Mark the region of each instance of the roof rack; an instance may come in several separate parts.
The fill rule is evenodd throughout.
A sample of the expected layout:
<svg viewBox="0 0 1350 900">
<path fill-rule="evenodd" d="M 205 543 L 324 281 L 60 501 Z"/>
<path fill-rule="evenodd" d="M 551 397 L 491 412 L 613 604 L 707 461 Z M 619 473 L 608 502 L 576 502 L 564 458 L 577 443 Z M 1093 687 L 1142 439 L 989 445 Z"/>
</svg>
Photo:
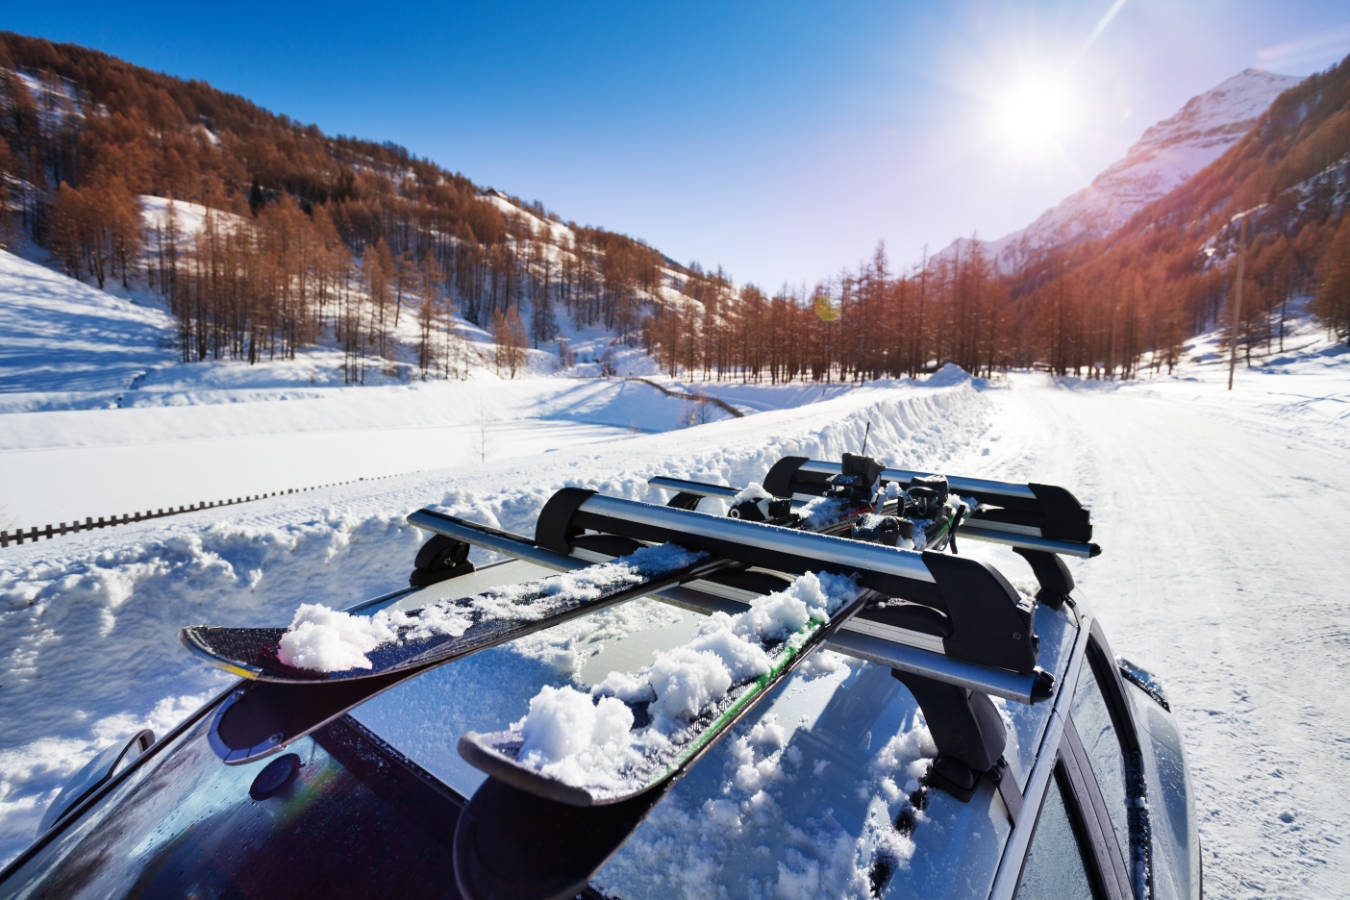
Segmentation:
<svg viewBox="0 0 1350 900">
<path fill-rule="evenodd" d="M 929 722 L 939 752 L 925 782 L 966 802 L 984 779 L 994 784 L 1012 821 L 1020 814 L 1021 795 L 1003 757 L 1007 735 L 990 695 L 1030 704 L 1052 697 L 1055 677 L 1035 665 L 1037 642 L 1032 629 L 1033 607 L 1019 598 L 995 570 L 967 559 L 872 544 L 604 496 L 576 488 L 559 490 L 540 513 L 534 541 L 428 509 L 411 514 L 408 521 L 447 539 L 468 543 L 553 569 L 570 570 L 630 552 L 640 540 L 676 541 L 687 548 L 726 553 L 742 561 L 797 572 L 822 569 L 854 572 L 862 583 L 931 603 L 934 585 L 953 626 L 946 637 L 889 623 L 868 609 L 846 622 L 824 646 L 886 667 L 911 690 Z M 702 614 L 735 613 L 773 587 L 713 576 L 653 592 L 652 597 Z M 974 622 L 990 616 L 1022 630 L 1010 634 L 984 628 L 971 639 Z M 1019 646 L 1010 667 L 1007 643 Z M 768 574 L 747 567 L 743 575 Z"/>
<path fill-rule="evenodd" d="M 565 489 L 554 495 L 540 515 L 535 540 L 488 528 L 427 508 L 409 515 L 412 524 L 443 536 L 557 570 L 570 570 L 630 551 L 637 541 L 668 541 L 741 561 L 748 569 L 745 579 L 704 579 L 653 593 L 654 597 L 696 612 L 736 611 L 773 586 L 758 587 L 750 576 L 769 576 L 762 569 L 791 572 L 828 571 L 855 573 L 861 583 L 908 602 L 849 620 L 828 642 L 829 648 L 899 670 L 1028 704 L 1049 697 L 1054 679 L 1037 667 L 1031 604 L 1021 599 L 996 570 L 973 560 L 928 552 L 923 553 L 615 498 L 577 489 Z"/>
</svg>

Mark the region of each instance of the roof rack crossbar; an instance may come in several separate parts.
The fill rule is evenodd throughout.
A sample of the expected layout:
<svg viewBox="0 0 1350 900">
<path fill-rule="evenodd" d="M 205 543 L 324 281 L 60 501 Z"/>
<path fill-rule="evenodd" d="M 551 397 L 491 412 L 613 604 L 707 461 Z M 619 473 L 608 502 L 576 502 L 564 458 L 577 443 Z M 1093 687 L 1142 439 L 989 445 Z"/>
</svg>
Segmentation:
<svg viewBox="0 0 1350 900">
<path fill-rule="evenodd" d="M 588 530 L 652 542 L 670 542 L 749 565 L 798 574 L 810 571 L 852 575 L 861 586 L 934 610 L 946 619 L 942 642 L 946 655 L 1029 673 L 1036 667 L 1036 651 L 1032 603 L 1024 601 L 996 569 L 975 560 L 932 552 L 920 552 L 744 520 L 605 496 L 581 488 L 563 488 L 546 503 L 538 518 L 535 543 L 566 554 L 576 536 Z"/>
</svg>

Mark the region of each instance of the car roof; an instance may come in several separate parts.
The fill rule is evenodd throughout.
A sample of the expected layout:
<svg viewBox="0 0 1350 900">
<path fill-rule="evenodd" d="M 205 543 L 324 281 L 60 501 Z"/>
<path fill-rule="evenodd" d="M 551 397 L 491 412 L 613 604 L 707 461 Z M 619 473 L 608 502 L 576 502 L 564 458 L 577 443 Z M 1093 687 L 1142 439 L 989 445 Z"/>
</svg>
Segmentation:
<svg viewBox="0 0 1350 900">
<path fill-rule="evenodd" d="M 988 891 L 1009 832 L 1007 817 L 992 788 L 985 786 L 967 803 L 938 791 L 919 792 L 919 779 L 935 751 L 914 698 L 888 669 L 826 650 L 810 660 L 681 780 L 593 880 L 606 893 L 624 896 L 679 893 L 792 896 L 818 884 L 837 885 L 840 893 L 906 893 L 919 890 L 935 896 L 967 896 Z M 613 670 L 629 671 L 649 662 L 653 651 L 685 642 L 696 630 L 703 616 L 644 597 L 437 668 L 372 699 L 352 712 L 354 717 L 453 790 L 469 797 L 486 776 L 460 759 L 455 745 L 461 733 L 504 729 L 524 715 L 542 684 L 591 686 Z M 1028 705 L 994 699 L 1008 730 L 1007 760 L 1020 785 L 1024 784 L 1039 748 L 1053 701 Z M 1039 605 L 1036 620 L 1041 666 L 1056 675 L 1065 670 L 1077 630 L 1072 610 Z M 442 592 L 461 594 L 538 575 L 544 570 L 512 560 L 390 602 L 391 606 L 418 607 Z"/>
</svg>

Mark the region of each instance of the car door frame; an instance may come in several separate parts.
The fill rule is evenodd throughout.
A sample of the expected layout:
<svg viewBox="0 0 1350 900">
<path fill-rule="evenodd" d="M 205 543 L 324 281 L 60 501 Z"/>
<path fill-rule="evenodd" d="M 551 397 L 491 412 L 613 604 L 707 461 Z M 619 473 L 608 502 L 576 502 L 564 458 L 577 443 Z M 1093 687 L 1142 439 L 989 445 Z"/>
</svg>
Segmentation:
<svg viewBox="0 0 1350 900">
<path fill-rule="evenodd" d="M 1128 866 L 1119 849 L 1106 806 L 1083 744 L 1070 718 L 1072 703 L 1081 677 L 1095 677 L 1088 650 L 1110 661 L 1108 645 L 1092 617 L 1078 610 L 1079 632 L 1034 763 L 1028 776 L 1021 813 L 1008 840 L 989 896 L 1002 898 L 1015 896 L 1034 835 L 1052 779 L 1058 779 L 1075 833 L 1081 837 L 1080 853 L 1090 879 L 1105 898 L 1135 898 Z M 1101 689 L 1108 705 L 1127 702 L 1118 676 L 1113 690 Z M 1130 741 L 1138 742 L 1127 704 L 1121 709 L 1112 709 L 1112 720 L 1120 728 L 1118 713 L 1123 711 Z"/>
</svg>

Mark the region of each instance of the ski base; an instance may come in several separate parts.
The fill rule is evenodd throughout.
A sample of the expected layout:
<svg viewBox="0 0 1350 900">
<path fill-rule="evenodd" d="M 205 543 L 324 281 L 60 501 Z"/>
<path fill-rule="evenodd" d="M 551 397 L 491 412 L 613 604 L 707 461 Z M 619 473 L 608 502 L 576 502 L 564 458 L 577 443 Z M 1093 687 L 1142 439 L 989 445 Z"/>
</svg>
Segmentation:
<svg viewBox="0 0 1350 900">
<path fill-rule="evenodd" d="M 574 897 L 586 889 L 592 875 L 617 851 L 663 797 L 666 790 L 651 791 L 625 802 L 596 807 L 578 807 L 554 802 L 490 777 L 478 790 L 459 816 L 454 838 L 454 869 L 458 890 L 465 898 L 493 898 L 497 900 L 533 900 Z"/>
</svg>

